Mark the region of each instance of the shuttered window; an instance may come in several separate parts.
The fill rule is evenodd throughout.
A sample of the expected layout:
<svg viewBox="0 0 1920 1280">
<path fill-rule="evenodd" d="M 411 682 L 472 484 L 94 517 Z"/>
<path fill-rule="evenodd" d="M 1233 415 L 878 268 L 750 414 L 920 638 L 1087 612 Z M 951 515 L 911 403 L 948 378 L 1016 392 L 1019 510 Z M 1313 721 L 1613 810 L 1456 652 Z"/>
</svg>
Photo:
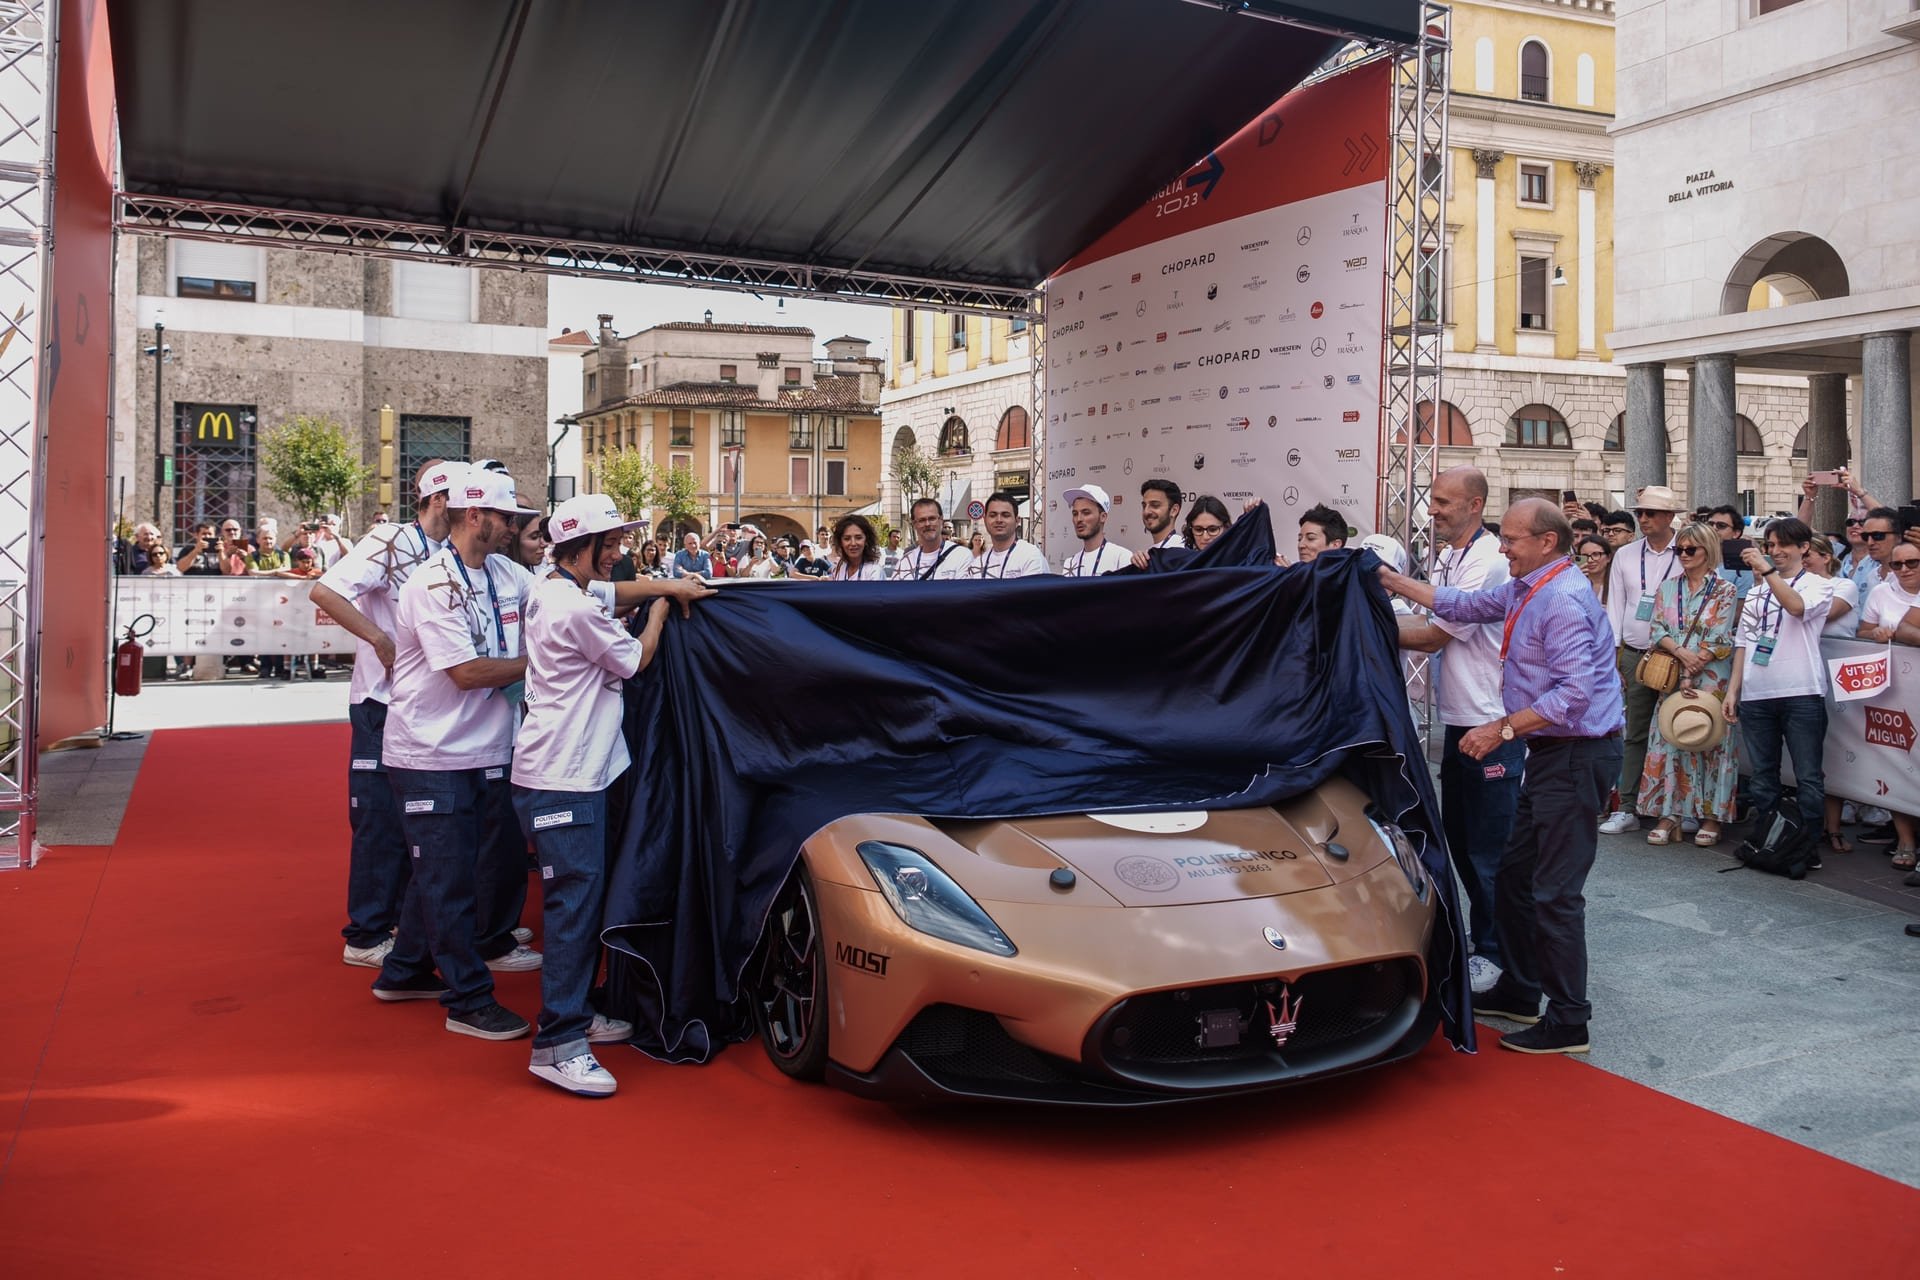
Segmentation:
<svg viewBox="0 0 1920 1280">
<path fill-rule="evenodd" d="M 466 323 L 473 319 L 473 269 L 439 264 L 398 262 L 394 264 L 393 285 L 394 315 L 405 318 Z"/>
</svg>

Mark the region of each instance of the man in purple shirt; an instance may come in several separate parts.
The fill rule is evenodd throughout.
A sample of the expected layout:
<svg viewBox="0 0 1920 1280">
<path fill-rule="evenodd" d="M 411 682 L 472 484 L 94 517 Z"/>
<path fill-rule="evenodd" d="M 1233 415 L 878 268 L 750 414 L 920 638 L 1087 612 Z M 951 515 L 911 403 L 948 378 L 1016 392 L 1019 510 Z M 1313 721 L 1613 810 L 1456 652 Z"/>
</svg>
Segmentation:
<svg viewBox="0 0 1920 1280">
<path fill-rule="evenodd" d="M 1573 532 L 1562 511 L 1543 499 L 1525 499 L 1511 506 L 1501 521 L 1500 545 L 1509 562 L 1512 580 L 1493 590 L 1469 592 L 1422 583 L 1382 567 L 1379 577 L 1387 590 L 1429 608 L 1446 622 L 1504 622 L 1502 697 L 1507 715 L 1467 731 L 1458 749 L 1479 760 L 1516 737 L 1528 746 L 1524 778 L 1512 829 L 1495 881 L 1494 914 L 1505 971 L 1491 989 L 1474 997 L 1474 1012 L 1525 1024 L 1528 1029 L 1504 1036 L 1501 1046 L 1528 1053 L 1587 1053 L 1589 1044 L 1583 885 L 1595 859 L 1598 817 L 1622 764 L 1624 718 L 1613 631 L 1592 588 L 1568 558 Z M 1546 1018 L 1538 1016 L 1542 992 L 1548 999 Z"/>
</svg>

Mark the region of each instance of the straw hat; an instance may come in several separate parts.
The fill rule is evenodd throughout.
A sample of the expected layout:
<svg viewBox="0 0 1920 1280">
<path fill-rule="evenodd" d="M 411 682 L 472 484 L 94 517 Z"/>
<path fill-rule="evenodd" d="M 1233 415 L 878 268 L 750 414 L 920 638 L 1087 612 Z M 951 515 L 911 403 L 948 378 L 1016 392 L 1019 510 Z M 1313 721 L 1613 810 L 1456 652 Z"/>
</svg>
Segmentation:
<svg viewBox="0 0 1920 1280">
<path fill-rule="evenodd" d="M 1674 692 L 1663 700 L 1658 710 L 1658 726 L 1662 738 L 1677 749 L 1688 751 L 1709 751 L 1719 746 L 1724 739 L 1727 728 L 1719 696 L 1688 689 Z"/>
<path fill-rule="evenodd" d="M 1677 494 L 1669 487 L 1658 485 L 1648 485 L 1639 490 L 1634 506 L 1635 510 L 1651 510 L 1673 512 L 1681 512 L 1688 509 Z"/>
</svg>

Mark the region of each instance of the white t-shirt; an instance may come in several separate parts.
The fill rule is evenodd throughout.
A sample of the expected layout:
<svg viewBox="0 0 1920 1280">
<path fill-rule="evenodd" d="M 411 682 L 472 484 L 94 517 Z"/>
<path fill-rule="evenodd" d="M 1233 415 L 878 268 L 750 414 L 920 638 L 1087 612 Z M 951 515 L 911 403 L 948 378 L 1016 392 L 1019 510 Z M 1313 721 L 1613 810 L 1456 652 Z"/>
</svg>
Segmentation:
<svg viewBox="0 0 1920 1280">
<path fill-rule="evenodd" d="M 1061 575 L 1071 577 L 1093 577 L 1112 573 L 1131 565 L 1132 552 L 1114 543 L 1103 541 L 1100 547 L 1093 551 L 1082 550 L 1069 557 L 1062 563 Z"/>
<path fill-rule="evenodd" d="M 1664 551 L 1655 551 L 1643 537 L 1620 547 L 1613 561 L 1606 607 L 1620 643 L 1642 651 L 1649 647 L 1653 600 L 1661 584 L 1668 579 L 1685 575 L 1677 553 L 1677 539 L 1670 539 Z"/>
<path fill-rule="evenodd" d="M 1877 584 L 1869 594 L 1865 606 L 1860 612 L 1859 626 L 1866 627 L 1888 625 L 1897 626 L 1904 620 L 1907 610 L 1920 605 L 1920 596 L 1903 591 L 1895 580 L 1890 579 Z"/>
<path fill-rule="evenodd" d="M 1150 549 L 1182 548 L 1188 545 L 1183 537 L 1179 532 L 1170 530 L 1163 540 L 1151 544 Z"/>
<path fill-rule="evenodd" d="M 1787 583 L 1804 601 L 1804 613 L 1798 618 L 1787 612 L 1764 580 L 1756 580 L 1743 606 L 1737 641 L 1744 651 L 1741 697 L 1742 701 L 1825 694 L 1827 673 L 1820 650 L 1820 637 L 1833 596 L 1833 581 L 1804 570 Z M 1762 638 L 1771 635 L 1775 643 L 1763 666 L 1756 661 Z"/>
<path fill-rule="evenodd" d="M 513 658 L 521 654 L 522 608 L 533 577 L 512 560 L 497 554 L 488 556 L 484 568 L 467 568 L 451 545 L 434 554 L 400 588 L 391 704 L 384 737 L 384 761 L 389 767 L 446 771 L 501 766 L 510 760 L 515 724 L 511 700 L 498 688 L 460 690 L 447 670 L 475 658 Z"/>
<path fill-rule="evenodd" d="M 953 580 L 965 578 L 973 558 L 964 546 L 950 540 L 934 551 L 926 551 L 917 546 L 899 554 L 892 575 L 892 581 L 939 580 Z"/>
<path fill-rule="evenodd" d="M 849 572 L 849 562 L 842 559 L 835 561 L 832 572 L 828 576 L 829 580 L 868 581 L 882 581 L 886 579 L 886 574 L 880 562 L 864 562 Z"/>
<path fill-rule="evenodd" d="M 1017 538 L 1006 552 L 998 551 L 990 545 L 981 553 L 973 558 L 966 572 L 967 578 L 995 580 L 1050 574 L 1051 568 L 1043 552 L 1035 544 Z"/>
<path fill-rule="evenodd" d="M 1833 587 L 1833 599 L 1836 604 L 1843 601 L 1850 607 L 1840 618 L 1833 618 L 1830 605 L 1829 619 L 1822 629 L 1822 635 L 1844 638 L 1855 638 L 1862 616 L 1858 588 L 1850 578 L 1838 576 L 1830 579 Z"/>
<path fill-rule="evenodd" d="M 1501 623 L 1455 623 L 1433 616 L 1430 624 L 1454 638 L 1436 655 L 1440 664 L 1438 707 L 1443 725 L 1469 728 L 1500 719 L 1505 713 L 1502 691 Z M 1510 580 L 1509 564 L 1499 549 L 1499 538 L 1481 531 L 1464 549 L 1442 546 L 1432 574 L 1433 583 L 1471 592 L 1498 589 Z"/>
<path fill-rule="evenodd" d="M 571 580 L 544 576 L 533 583 L 526 607 L 525 642 L 527 656 L 526 715 L 516 735 L 511 778 L 516 785 L 543 790 L 592 792 L 602 790 L 630 766 L 630 757 L 623 733 L 622 681 L 639 669 L 643 647 L 611 615 L 604 602 L 581 591 Z"/>
<path fill-rule="evenodd" d="M 417 568 L 445 545 L 428 538 L 416 522 L 375 524 L 344 557 L 327 569 L 318 582 L 354 605 L 367 619 L 399 643 L 395 617 L 399 590 Z M 390 675 L 373 645 L 357 640 L 349 692 L 350 704 L 371 700 L 386 703 L 392 700 Z"/>
</svg>

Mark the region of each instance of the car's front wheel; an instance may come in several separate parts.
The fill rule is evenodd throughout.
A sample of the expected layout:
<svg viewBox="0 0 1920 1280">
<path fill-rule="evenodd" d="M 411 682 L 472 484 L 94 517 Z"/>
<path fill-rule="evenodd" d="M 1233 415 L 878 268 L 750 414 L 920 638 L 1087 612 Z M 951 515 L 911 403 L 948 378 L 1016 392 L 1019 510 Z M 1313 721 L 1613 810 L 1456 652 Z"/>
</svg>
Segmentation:
<svg viewBox="0 0 1920 1280">
<path fill-rule="evenodd" d="M 754 965 L 751 995 L 753 1020 L 768 1056 L 782 1072 L 795 1079 L 818 1080 L 823 1076 L 827 1060 L 828 1043 L 826 975 L 818 909 L 813 882 L 802 859 L 781 890 L 768 917 Z"/>
</svg>

